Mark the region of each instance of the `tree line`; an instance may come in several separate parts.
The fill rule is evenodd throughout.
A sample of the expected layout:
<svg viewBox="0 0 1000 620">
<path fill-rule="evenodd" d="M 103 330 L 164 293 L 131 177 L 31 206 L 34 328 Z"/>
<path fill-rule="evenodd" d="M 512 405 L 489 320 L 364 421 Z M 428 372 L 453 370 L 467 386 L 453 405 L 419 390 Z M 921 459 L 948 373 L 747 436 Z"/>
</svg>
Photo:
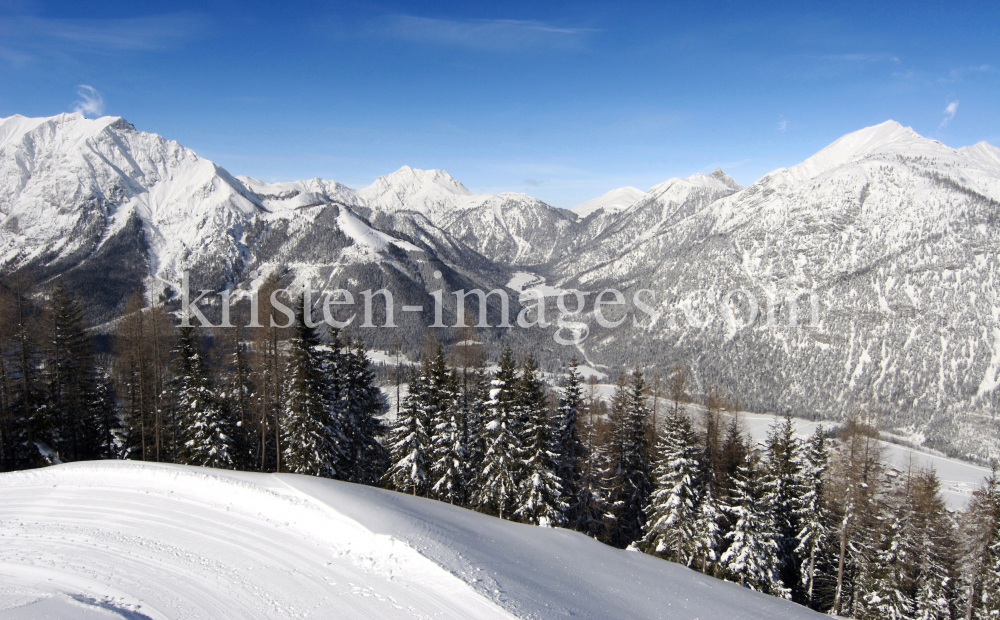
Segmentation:
<svg viewBox="0 0 1000 620">
<path fill-rule="evenodd" d="M 407 391 L 391 417 L 365 349 L 336 330 L 311 326 L 301 298 L 291 327 L 237 328 L 215 331 L 175 327 L 173 317 L 137 291 L 114 324 L 109 346 L 100 352 L 79 300 L 58 284 L 37 295 L 16 277 L 0 287 L 0 469 L 13 470 L 66 461 L 121 458 L 254 471 L 301 473 L 384 487 L 527 523 L 574 529 L 613 546 L 634 549 L 835 615 L 862 619 L 981 620 L 1000 617 L 1000 489 L 995 470 L 961 513 L 947 510 L 935 472 L 911 467 L 903 472 L 887 464 L 872 417 L 856 413 L 838 427 L 799 439 L 789 417 L 777 420 L 760 446 L 741 427 L 736 405 L 713 390 L 698 403 L 691 402 L 684 368 L 672 367 L 665 388 L 638 370 L 620 375 L 610 399 L 580 377 L 575 358 L 555 389 L 529 354 L 519 358 L 507 347 L 491 372 L 470 337 L 450 348 L 433 343 L 407 377 Z"/>
</svg>

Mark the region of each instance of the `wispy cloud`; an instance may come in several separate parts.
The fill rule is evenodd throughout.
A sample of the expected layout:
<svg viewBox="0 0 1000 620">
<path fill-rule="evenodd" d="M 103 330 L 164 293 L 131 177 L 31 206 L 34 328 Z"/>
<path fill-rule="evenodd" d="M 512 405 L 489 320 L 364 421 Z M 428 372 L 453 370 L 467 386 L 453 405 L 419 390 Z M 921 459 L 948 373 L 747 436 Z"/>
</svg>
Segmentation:
<svg viewBox="0 0 1000 620">
<path fill-rule="evenodd" d="M 168 49 L 206 30 L 207 20 L 204 15 L 184 13 L 133 18 L 103 19 L 52 19 L 21 15 L 0 17 L 0 40 L 4 40 L 6 51 L 0 58 L 6 57 L 9 63 L 14 57 L 22 64 L 30 59 L 81 53 L 96 53 L 109 54 L 114 52 Z"/>
<path fill-rule="evenodd" d="M 983 65 L 970 66 L 951 70 L 947 76 L 938 78 L 936 82 L 944 84 L 958 82 L 971 75 L 988 72 L 994 68 L 987 64 L 982 64 Z"/>
<path fill-rule="evenodd" d="M 781 132 L 786 131 L 787 127 L 787 119 L 785 119 L 783 115 L 779 115 L 779 119 L 777 125 L 777 130 Z"/>
<path fill-rule="evenodd" d="M 78 85 L 77 96 L 81 98 L 74 103 L 74 112 L 82 114 L 86 116 L 100 116 L 104 110 L 104 101 L 102 96 L 94 87 L 87 85 Z"/>
<path fill-rule="evenodd" d="M 428 44 L 447 45 L 479 50 L 513 52 L 533 48 L 577 48 L 582 46 L 587 36 L 599 31 L 591 28 L 563 27 L 537 21 L 498 19 L 493 20 L 477 19 L 462 20 L 427 18 L 408 15 L 392 15 L 378 22 L 377 29 L 383 34 L 398 39 Z"/>
<path fill-rule="evenodd" d="M 949 101 L 944 111 L 945 116 L 940 124 L 939 129 L 942 129 L 947 126 L 950 121 L 954 119 L 955 115 L 956 115 L 959 104 L 959 100 Z"/>
<path fill-rule="evenodd" d="M 542 184 L 545 181 L 541 181 L 531 178 L 527 178 L 523 180 L 523 184 L 536 187 Z"/>
<path fill-rule="evenodd" d="M 889 62 L 895 64 L 900 62 L 900 57 L 887 53 L 846 53 L 842 54 L 826 54 L 817 57 L 824 60 L 848 62 Z"/>
</svg>

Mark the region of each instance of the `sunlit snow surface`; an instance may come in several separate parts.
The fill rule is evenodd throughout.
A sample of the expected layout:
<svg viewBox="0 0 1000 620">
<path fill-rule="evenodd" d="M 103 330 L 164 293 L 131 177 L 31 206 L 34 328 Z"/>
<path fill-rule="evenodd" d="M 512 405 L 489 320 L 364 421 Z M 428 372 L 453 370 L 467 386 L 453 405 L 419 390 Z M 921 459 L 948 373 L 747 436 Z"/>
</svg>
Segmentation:
<svg viewBox="0 0 1000 620">
<path fill-rule="evenodd" d="M 253 474 L 129 462 L 94 462 L 0 475 L 0 618 L 513 618 L 541 618 L 802 619 L 820 616 L 796 605 L 706 577 L 683 567 L 637 553 L 613 549 L 571 531 L 514 524 L 437 502 L 372 488 L 302 476 Z"/>
</svg>

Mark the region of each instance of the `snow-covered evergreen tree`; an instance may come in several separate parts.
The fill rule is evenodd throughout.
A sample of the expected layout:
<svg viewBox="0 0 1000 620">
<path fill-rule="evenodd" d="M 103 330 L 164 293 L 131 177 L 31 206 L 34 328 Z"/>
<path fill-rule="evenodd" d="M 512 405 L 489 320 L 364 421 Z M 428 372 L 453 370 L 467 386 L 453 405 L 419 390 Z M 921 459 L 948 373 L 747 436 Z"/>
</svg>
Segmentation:
<svg viewBox="0 0 1000 620">
<path fill-rule="evenodd" d="M 646 522 L 645 512 L 652 489 L 652 473 L 648 455 L 647 425 L 650 412 L 646 404 L 646 387 L 642 372 L 635 370 L 616 396 L 612 422 L 615 426 L 612 449 L 616 464 L 616 476 L 614 493 L 616 518 L 611 539 L 612 544 L 623 548 L 640 539 Z"/>
<path fill-rule="evenodd" d="M 965 597 L 964 617 L 974 620 L 995 620 L 1000 617 L 1000 481 L 995 464 L 992 473 L 974 494 L 963 518 L 962 562 Z"/>
<path fill-rule="evenodd" d="M 819 426 L 805 448 L 800 452 L 801 458 L 800 472 L 803 492 L 799 499 L 797 516 L 800 524 L 795 551 L 799 558 L 803 601 L 811 607 L 815 596 L 815 583 L 820 570 L 818 564 L 819 556 L 829 534 L 830 526 L 825 494 L 825 478 L 828 467 L 828 452 L 822 426 Z"/>
<path fill-rule="evenodd" d="M 882 526 L 876 536 L 876 547 L 863 552 L 858 573 L 855 612 L 856 620 L 908 620 L 912 617 L 913 603 L 908 594 L 907 580 L 910 558 L 907 537 L 910 515 L 908 508 L 905 503 L 896 510 L 889 506 L 881 517 Z"/>
<path fill-rule="evenodd" d="M 438 345 L 437 351 L 426 373 L 425 401 L 429 405 L 428 414 L 432 431 L 431 444 L 431 492 L 434 497 L 452 504 L 462 504 L 466 501 L 467 485 L 467 458 L 465 426 L 459 401 L 458 386 L 454 373 L 447 367 L 442 347 Z"/>
<path fill-rule="evenodd" d="M 521 419 L 516 366 L 509 346 L 504 349 L 499 362 L 499 367 L 490 385 L 489 397 L 485 404 L 485 414 L 483 430 L 485 449 L 482 471 L 476 491 L 475 504 L 487 510 L 494 511 L 502 518 L 509 517 L 515 508 L 523 472 L 524 450 L 521 440 Z"/>
<path fill-rule="evenodd" d="M 568 521 L 573 523 L 577 521 L 580 499 L 581 469 L 585 451 L 581 438 L 579 418 L 583 400 L 582 388 L 577 359 L 574 355 L 570 364 L 566 384 L 559 399 L 553 422 L 554 432 L 553 451 L 557 454 L 556 471 L 567 507 L 566 516 Z"/>
<path fill-rule="evenodd" d="M 342 474 L 345 480 L 361 484 L 378 485 L 388 467 L 388 451 L 379 441 L 386 433 L 386 428 L 380 417 L 387 411 L 387 404 L 380 390 L 376 385 L 374 372 L 365 351 L 358 342 L 352 350 L 350 341 L 340 348 L 336 332 L 333 333 L 333 353 L 335 358 L 336 403 L 332 409 L 342 417 L 344 465 Z"/>
<path fill-rule="evenodd" d="M 794 434 L 794 427 L 790 414 L 780 421 L 776 420 L 769 430 L 765 446 L 763 483 L 764 487 L 763 501 L 767 504 L 767 510 L 772 516 L 778 551 L 778 564 L 776 568 L 782 582 L 796 600 L 800 600 L 799 589 L 801 581 L 799 559 L 795 551 L 799 545 L 798 535 L 801 530 L 802 500 L 807 493 L 802 476 L 803 458 L 800 441 Z"/>
<path fill-rule="evenodd" d="M 230 468 L 234 467 L 233 442 L 233 430 L 223 408 L 216 398 L 207 366 L 201 352 L 199 333 L 195 327 L 181 327 L 174 355 L 176 367 L 176 378 L 173 386 L 176 397 L 176 405 L 179 416 L 180 440 L 179 462 L 184 464 L 220 468 Z"/>
<path fill-rule="evenodd" d="M 692 551 L 692 565 L 707 574 L 718 560 L 719 556 L 718 552 L 720 545 L 721 528 L 719 524 L 723 515 L 722 506 L 712 493 L 711 486 L 703 485 L 698 510 L 693 528 Z"/>
<path fill-rule="evenodd" d="M 951 536 L 953 525 L 940 493 L 940 482 L 935 472 L 931 470 L 919 474 L 912 482 L 911 518 L 913 523 L 911 530 L 914 539 L 909 546 L 912 550 L 914 575 L 913 620 L 949 620 L 952 616 L 951 601 L 955 596 L 953 573 L 953 543 Z"/>
<path fill-rule="evenodd" d="M 527 522 L 547 527 L 561 526 L 565 524 L 567 506 L 556 470 L 559 456 L 553 449 L 556 440 L 552 422 L 549 418 L 545 382 L 541 377 L 533 357 L 529 355 L 525 362 L 519 382 L 519 397 L 523 422 L 521 430 L 524 450 L 523 477 L 520 482 L 518 504 L 514 514 Z"/>
<path fill-rule="evenodd" d="M 480 368 L 470 373 L 461 390 L 460 405 L 460 417 L 464 424 L 464 441 L 467 455 L 465 461 L 466 466 L 465 477 L 467 481 L 468 490 L 466 502 L 472 501 L 475 489 L 479 488 L 486 451 L 484 429 L 485 405 L 490 389 L 490 380 L 486 372 Z"/>
<path fill-rule="evenodd" d="M 725 535 L 731 543 L 720 559 L 720 563 L 729 578 L 755 590 L 786 598 L 791 595 L 781 582 L 777 572 L 779 549 L 773 519 L 763 501 L 764 493 L 763 484 L 752 454 L 748 455 L 738 470 L 734 480 L 732 497 L 726 509 L 734 521 L 733 528 Z"/>
<path fill-rule="evenodd" d="M 316 328 L 307 326 L 304 319 L 304 301 L 300 299 L 290 342 L 285 374 L 284 404 L 279 425 L 281 430 L 281 470 L 296 473 L 335 478 L 339 476 L 342 456 L 338 442 L 341 435 L 336 418 L 331 415 L 330 406 L 331 387 L 324 369 L 324 353 Z"/>
<path fill-rule="evenodd" d="M 640 547 L 645 551 L 690 566 L 695 557 L 696 525 L 698 521 L 701 491 L 698 487 L 700 472 L 697 440 L 689 418 L 682 413 L 674 412 L 668 416 L 662 429 L 656 450 L 657 456 L 653 477 L 655 485 L 647 512 L 649 516 L 644 530 L 645 534 Z"/>
<path fill-rule="evenodd" d="M 411 372 L 408 392 L 403 405 L 392 426 L 389 435 L 389 468 L 384 476 L 391 487 L 398 491 L 415 495 L 424 495 L 428 487 L 429 470 L 432 460 L 432 453 L 430 420 L 424 402 L 424 394 L 427 382 L 426 371 L 429 361 L 425 359 L 419 372 Z"/>
</svg>

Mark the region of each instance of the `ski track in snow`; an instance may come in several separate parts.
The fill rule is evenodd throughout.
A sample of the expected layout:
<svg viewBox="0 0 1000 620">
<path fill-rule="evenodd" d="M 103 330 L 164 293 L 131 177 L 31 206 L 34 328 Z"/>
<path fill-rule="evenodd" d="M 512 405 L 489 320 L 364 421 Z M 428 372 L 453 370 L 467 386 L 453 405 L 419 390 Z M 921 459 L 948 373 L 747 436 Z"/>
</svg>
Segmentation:
<svg viewBox="0 0 1000 620">
<path fill-rule="evenodd" d="M 108 461 L 71 464 L 0 475 L 0 618 L 498 618 L 663 618 L 693 620 L 802 620 L 821 616 L 796 605 L 701 575 L 686 568 L 641 554 L 613 549 L 575 532 L 511 523 L 438 502 L 373 488 L 305 476 L 243 473 L 161 464 Z"/>
</svg>

